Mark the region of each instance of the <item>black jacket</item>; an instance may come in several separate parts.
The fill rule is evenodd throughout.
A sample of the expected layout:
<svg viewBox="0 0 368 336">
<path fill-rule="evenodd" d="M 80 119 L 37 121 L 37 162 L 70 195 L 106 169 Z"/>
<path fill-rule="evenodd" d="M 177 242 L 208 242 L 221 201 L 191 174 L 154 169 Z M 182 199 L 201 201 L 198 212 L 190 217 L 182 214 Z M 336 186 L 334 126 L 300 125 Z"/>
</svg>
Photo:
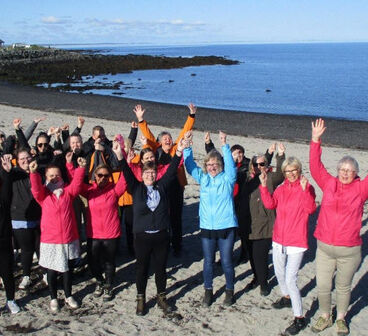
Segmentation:
<svg viewBox="0 0 368 336">
<path fill-rule="evenodd" d="M 154 211 L 151 211 L 146 204 L 147 200 L 147 188 L 144 183 L 137 180 L 124 159 L 122 163 L 122 170 L 130 191 L 133 197 L 133 233 L 140 233 L 146 231 L 151 231 L 168 229 L 170 225 L 168 191 L 171 183 L 176 177 L 178 166 L 181 158 L 175 155 L 172 160 L 168 169 L 162 178 L 154 183 L 154 188 L 158 190 L 160 195 L 160 201 L 157 207 Z"/>
<path fill-rule="evenodd" d="M 11 192 L 11 182 L 10 175 L 0 167 L 0 249 L 2 250 L 9 249 L 12 244 L 12 231 L 10 210 Z"/>
</svg>

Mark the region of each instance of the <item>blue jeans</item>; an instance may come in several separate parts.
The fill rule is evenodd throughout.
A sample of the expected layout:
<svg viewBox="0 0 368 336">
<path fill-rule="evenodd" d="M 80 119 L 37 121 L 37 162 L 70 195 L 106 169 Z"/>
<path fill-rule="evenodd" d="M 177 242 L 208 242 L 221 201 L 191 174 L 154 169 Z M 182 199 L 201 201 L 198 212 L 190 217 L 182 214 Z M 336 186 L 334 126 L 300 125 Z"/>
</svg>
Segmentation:
<svg viewBox="0 0 368 336">
<path fill-rule="evenodd" d="M 216 248 L 216 243 L 220 251 L 220 256 L 222 268 L 225 275 L 226 283 L 226 289 L 234 290 L 234 280 L 235 274 L 232 260 L 233 254 L 233 250 L 235 234 L 235 230 L 233 230 L 228 234 L 226 239 L 211 239 L 202 237 L 202 246 L 204 258 L 203 269 L 204 285 L 205 289 L 212 289 L 213 285 L 213 264 L 215 256 Z"/>
</svg>

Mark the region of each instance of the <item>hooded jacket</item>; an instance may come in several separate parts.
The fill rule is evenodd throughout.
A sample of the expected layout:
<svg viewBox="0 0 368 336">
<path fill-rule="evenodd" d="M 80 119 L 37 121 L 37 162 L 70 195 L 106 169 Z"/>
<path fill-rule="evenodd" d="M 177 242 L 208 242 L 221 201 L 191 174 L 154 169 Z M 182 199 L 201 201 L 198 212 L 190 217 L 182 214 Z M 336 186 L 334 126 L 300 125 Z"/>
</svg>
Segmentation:
<svg viewBox="0 0 368 336">
<path fill-rule="evenodd" d="M 368 176 L 362 181 L 358 176 L 349 184 L 344 184 L 340 182 L 338 178 L 329 174 L 321 161 L 321 157 L 322 151 L 321 146 L 321 142 L 316 143 L 311 140 L 310 147 L 310 168 L 311 174 L 314 179 L 323 192 L 321 207 L 314 236 L 319 240 L 326 244 L 338 246 L 357 246 L 362 244 L 362 240 L 360 236 L 360 231 L 362 224 L 363 206 L 368 197 Z"/>
<path fill-rule="evenodd" d="M 204 173 L 202 169 L 195 164 L 193 157 L 192 149 L 187 147 L 184 151 L 184 161 L 187 171 L 200 185 L 200 203 L 199 208 L 200 228 L 208 230 L 219 230 L 226 229 L 238 226 L 235 211 L 233 196 L 233 190 L 236 180 L 237 173 L 235 164 L 231 154 L 229 145 L 223 145 L 222 149 L 224 161 L 224 170 L 214 177 L 207 173 Z"/>
<path fill-rule="evenodd" d="M 38 173 L 30 173 L 31 189 L 33 196 L 40 205 L 42 209 L 41 226 L 41 243 L 58 244 L 66 244 L 78 239 L 78 231 L 73 206 L 73 201 L 80 191 L 83 185 L 83 180 L 85 169 L 83 168 L 77 168 L 75 171 L 74 177 L 71 183 L 63 188 L 63 193 L 58 198 L 42 184 L 41 177 Z"/>
<path fill-rule="evenodd" d="M 271 195 L 267 188 L 261 185 L 259 187 L 261 194 L 262 201 L 265 207 L 269 209 L 276 209 L 276 219 L 274 224 L 272 240 L 275 242 L 284 246 L 293 246 L 297 247 L 308 248 L 308 221 L 309 215 L 313 213 L 316 209 L 315 196 L 314 188 L 308 183 L 305 190 L 303 190 L 300 184 L 300 179 L 292 183 L 287 179 L 285 179 L 283 184 L 277 187 L 274 193 Z"/>
</svg>

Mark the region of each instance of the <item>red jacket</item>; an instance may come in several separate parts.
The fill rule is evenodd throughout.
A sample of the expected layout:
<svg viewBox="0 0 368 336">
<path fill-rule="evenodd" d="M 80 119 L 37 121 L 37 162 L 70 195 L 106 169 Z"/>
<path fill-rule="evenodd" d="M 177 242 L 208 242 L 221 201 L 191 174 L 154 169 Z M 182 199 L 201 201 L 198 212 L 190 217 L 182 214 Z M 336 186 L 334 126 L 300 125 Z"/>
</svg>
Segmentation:
<svg viewBox="0 0 368 336">
<path fill-rule="evenodd" d="M 321 142 L 317 143 L 311 141 L 310 146 L 310 170 L 312 176 L 323 192 L 323 196 L 318 220 L 314 236 L 319 240 L 329 245 L 344 246 L 355 246 L 363 244 L 360 235 L 360 231 L 362 223 L 363 206 L 368 197 L 368 180 L 367 176 L 362 182 L 358 176 L 349 184 L 342 184 L 337 177 L 330 175 L 325 168 L 321 161 Z"/>
<path fill-rule="evenodd" d="M 118 210 L 118 203 L 119 197 L 127 190 L 125 179 L 123 174 L 121 174 L 117 184 L 111 182 L 102 189 L 98 187 L 95 182 L 91 185 L 84 184 L 81 195 L 88 199 L 87 226 L 87 237 L 97 239 L 111 239 L 119 237 L 121 234 L 120 222 Z"/>
<path fill-rule="evenodd" d="M 308 248 L 308 217 L 316 210 L 315 193 L 313 186 L 308 183 L 304 192 L 300 184 L 300 180 L 290 183 L 288 179 L 285 179 L 283 183 L 271 195 L 267 187 L 259 186 L 262 200 L 265 207 L 269 209 L 276 209 L 276 218 L 273 231 L 273 241 L 285 246 L 291 246 Z"/>
<path fill-rule="evenodd" d="M 40 223 L 41 233 L 41 243 L 58 244 L 65 244 L 77 240 L 79 237 L 73 206 L 73 200 L 79 193 L 82 187 L 85 170 L 84 168 L 77 168 L 73 179 L 71 183 L 63 188 L 63 192 L 59 199 L 42 184 L 41 177 L 38 173 L 30 173 L 31 189 L 33 196 L 40 205 L 42 209 L 41 224 Z"/>
<path fill-rule="evenodd" d="M 129 166 L 138 181 L 142 182 L 142 164 L 140 163 L 130 163 Z M 159 180 L 166 172 L 169 166 L 169 164 L 165 164 L 167 165 L 158 165 L 157 168 L 157 173 L 156 180 Z M 182 164 L 182 159 L 181 162 Z"/>
</svg>

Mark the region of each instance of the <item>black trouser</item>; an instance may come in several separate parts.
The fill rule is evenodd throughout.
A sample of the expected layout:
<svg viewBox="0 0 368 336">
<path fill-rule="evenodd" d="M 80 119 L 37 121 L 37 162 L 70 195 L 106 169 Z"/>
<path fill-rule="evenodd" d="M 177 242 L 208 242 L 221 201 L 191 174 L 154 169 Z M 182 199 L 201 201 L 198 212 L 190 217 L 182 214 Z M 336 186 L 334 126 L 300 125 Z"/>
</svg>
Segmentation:
<svg viewBox="0 0 368 336">
<path fill-rule="evenodd" d="M 7 247 L 0 246 L 0 276 L 3 280 L 7 300 L 14 300 L 15 290 L 15 285 L 13 272 L 14 256 L 13 249 L 10 243 Z M 11 238 L 8 239 L 11 240 Z"/>
<path fill-rule="evenodd" d="M 252 270 L 255 278 L 261 287 L 267 286 L 268 282 L 267 283 L 268 275 L 268 256 L 271 245 L 272 239 L 270 238 L 264 238 L 266 239 L 250 240 L 248 239 L 246 242 L 246 247 L 248 251 L 249 256 Z"/>
<path fill-rule="evenodd" d="M 177 179 L 171 183 L 169 190 L 169 206 L 171 229 L 171 243 L 174 251 L 181 251 L 182 235 L 182 214 L 183 206 L 184 190 Z"/>
<path fill-rule="evenodd" d="M 72 275 L 73 271 L 72 268 L 74 263 L 73 261 L 75 260 L 69 260 L 68 264 L 69 268 L 69 270 L 65 272 L 61 273 L 57 271 L 49 269 L 47 269 L 47 278 L 51 299 L 57 299 L 57 278 L 59 274 L 61 274 L 63 279 L 63 287 L 66 299 L 72 295 Z"/>
<path fill-rule="evenodd" d="M 40 235 L 40 227 L 35 228 L 19 229 L 13 229 L 13 234 L 16 241 L 21 250 L 21 261 L 23 272 L 23 276 L 30 276 L 31 267 L 32 265 L 34 251 L 39 259 Z"/>
<path fill-rule="evenodd" d="M 151 257 L 152 257 L 152 264 L 155 274 L 155 280 L 157 291 L 157 293 L 164 293 L 166 289 L 166 283 L 167 279 L 166 270 L 169 246 L 169 236 L 167 230 L 163 230 L 157 233 L 146 233 L 146 232 L 135 234 L 136 267 L 136 285 L 138 294 L 145 294 Z"/>
<path fill-rule="evenodd" d="M 134 249 L 133 228 L 133 206 L 131 205 L 126 205 L 120 207 L 122 222 L 124 222 L 125 227 L 126 237 L 128 249 L 131 254 L 134 254 Z"/>
<path fill-rule="evenodd" d="M 82 248 L 82 242 L 86 240 L 85 225 L 82 223 L 86 223 L 86 209 L 82 199 L 78 195 L 73 201 L 73 207 L 77 224 L 79 236 L 80 245 Z"/>
<path fill-rule="evenodd" d="M 88 261 L 91 272 L 98 282 L 105 283 L 105 287 L 111 288 L 112 286 L 115 273 L 115 260 L 116 254 L 118 247 L 120 238 L 106 239 L 101 239 L 87 238 L 87 249 Z M 104 268 L 105 274 L 105 280 L 103 277 L 102 273 Z"/>
</svg>

